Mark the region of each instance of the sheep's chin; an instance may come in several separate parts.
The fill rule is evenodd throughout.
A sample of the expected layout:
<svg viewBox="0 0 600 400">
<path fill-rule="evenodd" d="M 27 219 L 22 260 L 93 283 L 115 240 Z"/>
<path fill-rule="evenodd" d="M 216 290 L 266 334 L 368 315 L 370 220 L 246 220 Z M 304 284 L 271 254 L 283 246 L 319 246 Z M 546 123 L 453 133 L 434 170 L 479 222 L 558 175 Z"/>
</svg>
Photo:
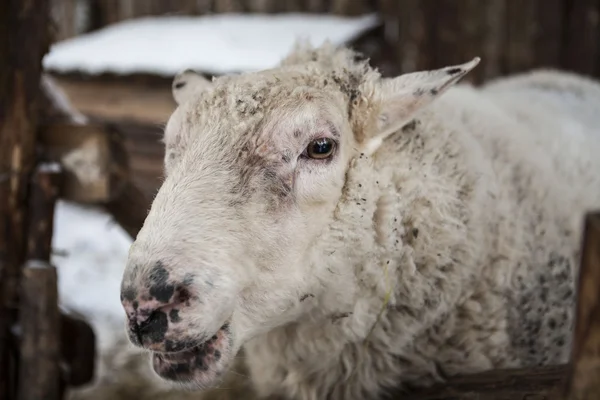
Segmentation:
<svg viewBox="0 0 600 400">
<path fill-rule="evenodd" d="M 187 350 L 172 353 L 156 352 L 152 353 L 152 363 L 154 371 L 159 377 L 178 386 L 193 390 L 199 390 L 208 389 L 214 386 L 228 368 L 234 356 L 232 342 L 232 336 L 227 325 L 219 330 L 211 339 Z"/>
</svg>

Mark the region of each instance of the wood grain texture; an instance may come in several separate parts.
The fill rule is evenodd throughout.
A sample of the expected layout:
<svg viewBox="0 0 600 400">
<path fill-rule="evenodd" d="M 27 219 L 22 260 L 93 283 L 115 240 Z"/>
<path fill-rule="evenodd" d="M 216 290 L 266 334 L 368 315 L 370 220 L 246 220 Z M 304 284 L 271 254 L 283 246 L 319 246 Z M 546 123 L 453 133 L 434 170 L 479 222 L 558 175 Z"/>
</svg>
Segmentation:
<svg viewBox="0 0 600 400">
<path fill-rule="evenodd" d="M 61 376 L 60 365 L 60 316 L 58 305 L 57 271 L 50 263 L 55 204 L 59 194 L 62 176 L 60 165 L 53 163 L 44 163 L 37 166 L 30 183 L 29 198 L 29 220 L 27 236 L 27 262 L 22 272 L 19 311 L 20 343 L 18 400 L 51 399 L 60 399 L 59 385 Z"/>
<path fill-rule="evenodd" d="M 31 260 L 24 266 L 21 282 L 19 316 L 19 324 L 21 332 L 19 371 L 18 400 L 60 400 L 60 316 L 58 305 L 57 273 L 55 267 L 42 260 Z"/>
<path fill-rule="evenodd" d="M 436 386 L 429 389 L 407 394 L 400 394 L 389 398 L 395 400 L 558 400 L 567 370 L 565 365 L 535 368 L 491 371 L 467 376 L 454 377 L 446 384 Z"/>
<path fill-rule="evenodd" d="M 54 163 L 45 163 L 38 166 L 31 180 L 29 196 L 29 217 L 27 241 L 27 259 L 31 259 L 49 261 L 51 254 L 55 204 L 58 198 L 62 184 L 63 173 L 60 164 Z"/>
<path fill-rule="evenodd" d="M 576 317 L 576 324 L 573 343 L 571 366 L 566 399 L 571 400 L 595 400 L 600 398 L 600 212 L 587 215 L 585 223 L 581 265 L 579 273 L 578 294 Z"/>
<path fill-rule="evenodd" d="M 100 203 L 108 201 L 117 196 L 124 186 L 129 178 L 128 154 L 118 130 L 106 124 L 97 124 L 91 123 L 83 125 L 56 122 L 51 124 L 43 126 L 40 131 L 40 141 L 44 146 L 45 156 L 54 161 L 60 162 L 63 166 L 65 171 L 65 182 L 63 187 L 62 196 L 69 200 L 84 203 Z"/>
<path fill-rule="evenodd" d="M 600 3 L 596 0 L 572 0 L 565 2 L 564 35 L 562 42 L 562 60 L 561 67 L 574 71 L 589 75 L 599 72 L 600 48 L 598 41 L 600 38 Z"/>
<path fill-rule="evenodd" d="M 8 348 L 17 305 L 17 294 L 20 270 L 25 260 L 26 244 L 28 179 L 34 166 L 38 100 L 42 57 L 47 52 L 49 41 L 49 5 L 47 0 L 2 0 L 0 6 L 0 227 L 0 400 L 14 399 L 16 394 L 14 369 L 7 366 L 15 364 L 14 353 Z"/>
</svg>

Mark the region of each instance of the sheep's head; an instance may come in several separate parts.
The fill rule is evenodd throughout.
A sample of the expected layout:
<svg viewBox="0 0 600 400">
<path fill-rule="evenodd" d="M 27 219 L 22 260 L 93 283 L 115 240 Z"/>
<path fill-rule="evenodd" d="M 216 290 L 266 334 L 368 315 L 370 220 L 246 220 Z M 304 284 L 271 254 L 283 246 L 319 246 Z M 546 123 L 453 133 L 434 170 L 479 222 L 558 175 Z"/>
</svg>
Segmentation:
<svg viewBox="0 0 600 400">
<path fill-rule="evenodd" d="M 256 335 L 295 320 L 305 311 L 302 300 L 308 292 L 315 296 L 329 288 L 319 275 L 328 265 L 313 254 L 321 234 L 335 217 L 351 160 L 361 153 L 374 153 L 387 136 L 409 121 L 415 112 L 424 107 L 478 64 L 478 58 L 466 64 L 433 71 L 406 74 L 393 79 L 384 79 L 364 62 L 355 62 L 351 51 L 325 48 L 298 50 L 273 70 L 223 77 L 209 81 L 190 71 L 178 75 L 173 82 L 174 97 L 178 104 L 165 129 L 165 181 L 157 194 L 145 223 L 130 251 L 129 261 L 123 278 L 122 299 L 128 317 L 131 342 L 153 352 L 153 368 L 163 378 L 186 383 L 192 387 L 210 387 L 229 365 L 242 344 Z"/>
</svg>

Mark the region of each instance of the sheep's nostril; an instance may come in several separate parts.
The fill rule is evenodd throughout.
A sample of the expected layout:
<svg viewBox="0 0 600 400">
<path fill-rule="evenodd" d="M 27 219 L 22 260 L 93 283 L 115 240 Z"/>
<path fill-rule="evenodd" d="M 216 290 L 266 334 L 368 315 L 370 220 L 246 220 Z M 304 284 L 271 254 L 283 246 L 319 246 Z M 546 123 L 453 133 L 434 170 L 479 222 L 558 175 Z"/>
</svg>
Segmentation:
<svg viewBox="0 0 600 400">
<path fill-rule="evenodd" d="M 149 344 L 162 342 L 168 329 L 168 319 L 167 312 L 159 309 L 150 313 L 148 318 L 136 325 L 135 332 L 140 343 L 150 342 Z"/>
<path fill-rule="evenodd" d="M 149 315 L 148 318 L 142 321 L 137 324 L 136 329 L 139 331 L 143 331 L 157 319 L 157 312 L 161 312 L 158 310 L 154 310 L 156 311 L 152 311 Z"/>
</svg>

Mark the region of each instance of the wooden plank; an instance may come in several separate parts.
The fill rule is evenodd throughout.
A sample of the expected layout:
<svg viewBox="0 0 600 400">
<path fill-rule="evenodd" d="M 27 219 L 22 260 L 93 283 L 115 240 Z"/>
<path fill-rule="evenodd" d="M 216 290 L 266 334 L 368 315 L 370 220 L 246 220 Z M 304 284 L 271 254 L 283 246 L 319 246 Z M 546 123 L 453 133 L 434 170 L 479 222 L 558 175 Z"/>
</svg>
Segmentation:
<svg viewBox="0 0 600 400">
<path fill-rule="evenodd" d="M 115 196 L 129 178 L 129 156 L 119 128 L 106 121 L 97 121 L 82 114 L 74 108 L 66 95 L 50 76 L 44 75 L 42 83 L 43 95 L 43 121 L 40 131 L 40 141 L 44 146 L 45 158 L 60 162 L 66 169 L 66 181 L 62 193 L 63 197 L 75 201 L 91 203 L 104 202 Z"/>
<path fill-rule="evenodd" d="M 0 400 L 15 399 L 13 371 L 8 366 L 14 364 L 8 345 L 16 304 L 18 284 L 20 269 L 24 262 L 26 242 L 27 199 L 27 182 L 34 165 L 37 117 L 42 56 L 47 52 L 49 43 L 49 2 L 45 0 L 2 0 L 0 4 L 0 182 Z"/>
<path fill-rule="evenodd" d="M 600 395 L 600 212 L 587 215 L 585 222 L 581 264 L 579 274 L 577 308 L 576 313 L 576 325 L 574 335 L 570 376 L 567 387 L 567 400 L 597 400 Z"/>
<path fill-rule="evenodd" d="M 75 108 L 85 115 L 110 120 L 130 120 L 139 123 L 154 124 L 160 127 L 165 125 L 176 106 L 172 96 L 170 80 L 164 80 L 164 83 L 151 86 L 122 79 L 107 80 L 102 78 L 82 80 L 58 76 L 54 76 L 58 85 L 66 94 Z"/>
<path fill-rule="evenodd" d="M 514 369 L 490 371 L 472 375 L 451 378 L 447 384 L 441 384 L 428 389 L 416 391 L 412 393 L 396 394 L 394 398 L 398 400 L 552 400 L 557 399 L 563 384 L 567 369 L 564 365 L 525 369 Z"/>
<path fill-rule="evenodd" d="M 31 260 L 24 266 L 21 282 L 19 318 L 21 332 L 19 383 L 18 400 L 59 400 L 59 387 L 60 371 L 59 367 L 60 337 L 57 279 L 56 269 L 51 265 L 41 260 Z"/>
<path fill-rule="evenodd" d="M 117 133 L 110 130 L 105 126 L 91 124 L 83 125 L 68 123 L 55 123 L 50 125 L 43 126 L 40 132 L 40 142 L 44 145 L 47 157 L 52 160 L 60 162 L 65 170 L 65 182 L 63 188 L 62 197 L 73 201 L 85 203 L 103 203 L 117 196 L 129 177 L 129 171 L 126 153 Z"/>
<path fill-rule="evenodd" d="M 29 206 L 29 216 L 27 246 L 27 259 L 31 259 L 49 261 L 51 254 L 55 204 L 61 190 L 63 174 L 60 164 L 56 163 L 43 163 L 37 167 L 36 172 L 34 173 L 30 187 Z"/>
<path fill-rule="evenodd" d="M 465 62 L 462 58 L 462 49 L 461 36 L 462 27 L 469 24 L 469 21 L 464 18 L 465 16 L 460 14 L 460 7 L 464 6 L 463 2 L 458 2 L 454 0 L 440 0 L 433 2 L 429 0 L 428 18 L 428 25 L 433 28 L 432 35 L 433 38 L 431 51 L 432 55 L 432 68 L 437 68 L 448 65 L 453 65 Z"/>
<path fill-rule="evenodd" d="M 386 39 L 386 35 L 397 34 L 390 31 L 395 30 L 398 26 L 393 19 L 387 19 L 385 22 L 366 31 L 351 41 L 348 46 L 363 55 L 373 67 L 377 68 L 384 77 L 398 76 L 399 70 L 394 46 Z"/>
<path fill-rule="evenodd" d="M 377 10 L 380 17 L 382 19 L 385 31 L 384 34 L 384 40 L 385 40 L 391 43 L 396 43 L 399 38 L 399 30 L 398 17 L 396 7 L 396 0 L 377 0 Z"/>
<path fill-rule="evenodd" d="M 212 0 L 189 0 L 193 3 L 195 3 L 195 14 L 199 15 L 208 14 L 211 12 L 212 2 Z"/>
<path fill-rule="evenodd" d="M 535 51 L 535 41 L 537 26 L 535 7 L 536 5 L 534 1 L 511 0 L 507 0 L 507 10 L 505 23 L 507 28 L 506 53 L 506 72 L 511 73 L 521 72 L 535 66 L 535 61 L 534 57 Z"/>
<path fill-rule="evenodd" d="M 565 13 L 564 0 L 534 0 L 535 4 L 535 15 L 534 19 L 537 27 L 534 39 L 534 55 L 536 67 L 556 66 L 560 65 L 560 59 L 561 45 L 563 37 L 563 17 Z"/>
<path fill-rule="evenodd" d="M 92 29 L 99 29 L 111 24 L 119 22 L 124 19 L 124 10 L 129 10 L 130 0 L 114 1 L 116 0 L 92 0 L 91 4 L 93 12 L 93 19 L 94 21 Z"/>
<path fill-rule="evenodd" d="M 91 183 L 84 184 L 76 177 L 83 172 L 73 167 L 76 162 L 66 164 L 66 182 L 63 197 L 71 200 L 94 203 L 107 201 L 123 188 L 125 182 L 131 176 L 135 185 L 139 187 L 148 198 L 152 198 L 161 183 L 163 172 L 164 146 L 161 140 L 163 132 L 162 124 L 131 119 L 125 120 L 104 115 L 83 115 L 73 105 L 68 93 L 61 88 L 51 76 L 45 76 L 43 88 L 45 96 L 44 111 L 44 125 L 41 131 L 41 136 L 46 146 L 46 156 L 53 160 L 61 161 L 64 155 L 75 150 L 82 162 L 87 165 L 87 171 L 95 166 L 102 171 L 110 171 Z M 84 156 L 88 151 L 97 155 L 102 152 L 102 157 L 96 157 L 103 162 L 100 166 Z M 164 96 L 171 101 L 171 94 L 168 90 Z M 165 114 L 172 112 L 170 108 Z"/>
<path fill-rule="evenodd" d="M 482 21 L 485 27 L 482 36 L 482 51 L 481 58 L 482 58 L 480 79 L 483 81 L 506 73 L 506 53 L 507 27 L 505 22 L 507 11 L 507 0 L 489 0 L 482 6 L 483 10 Z"/>
<path fill-rule="evenodd" d="M 140 189 L 148 199 L 152 199 L 162 183 L 163 174 L 164 145 L 161 141 L 162 135 L 162 130 L 159 126 L 122 122 L 111 122 L 114 128 L 119 131 L 123 138 L 124 149 L 127 153 L 129 169 L 129 173 L 133 184 Z"/>
<path fill-rule="evenodd" d="M 230 13 L 241 12 L 243 11 L 242 2 L 239 0 L 214 0 L 213 4 L 214 12 L 219 13 Z"/>
<path fill-rule="evenodd" d="M 600 59 L 600 49 L 598 44 L 600 25 L 600 3 L 596 0 L 572 0 L 566 2 L 567 6 L 566 10 L 567 14 L 565 30 L 565 38 L 562 49 L 562 60 L 561 67 L 581 73 L 591 75 L 600 67 L 597 64 Z"/>
<path fill-rule="evenodd" d="M 459 19 L 460 31 L 459 42 L 454 50 L 459 57 L 457 63 L 462 63 L 477 56 L 482 57 L 481 64 L 463 78 L 464 82 L 471 82 L 480 83 L 483 79 L 486 64 L 490 62 L 484 55 L 484 43 L 487 37 L 487 32 L 489 25 L 485 23 L 487 15 L 486 15 L 489 2 L 482 2 L 479 0 L 464 0 L 459 3 Z"/>
<path fill-rule="evenodd" d="M 320 0 L 306 0 L 305 7 L 307 11 L 307 12 L 314 13 L 322 13 L 327 11 L 328 9 L 328 1 Z"/>
<path fill-rule="evenodd" d="M 367 13 L 373 11 L 368 1 L 362 0 L 332 0 L 330 8 L 330 12 L 334 14 L 341 15 L 355 16 Z"/>
<path fill-rule="evenodd" d="M 430 0 L 423 1 L 415 0 L 399 0 L 395 8 L 395 12 L 398 18 L 399 33 L 398 34 L 398 41 L 396 45 L 396 51 L 401 73 L 410 72 L 426 68 L 432 64 L 431 60 L 432 58 L 429 43 L 429 33 L 424 4 L 430 2 Z"/>
<path fill-rule="evenodd" d="M 51 5 L 52 27 L 54 31 L 53 40 L 58 41 L 67 39 L 77 35 L 76 28 L 76 12 L 77 0 L 50 0 Z"/>
<path fill-rule="evenodd" d="M 53 109 L 47 112 L 46 123 L 40 130 L 40 141 L 45 147 L 45 157 L 61 163 L 65 171 L 65 181 L 62 188 L 62 197 L 77 202 L 102 204 L 112 213 L 118 223 L 135 238 L 142 225 L 150 206 L 150 201 L 160 186 L 163 170 L 164 147 L 160 140 L 163 131 L 158 126 L 132 123 L 121 123 L 94 118 L 84 117 L 85 122 L 78 122 L 68 104 L 59 109 Z M 52 101 L 46 103 L 52 105 Z"/>
</svg>

